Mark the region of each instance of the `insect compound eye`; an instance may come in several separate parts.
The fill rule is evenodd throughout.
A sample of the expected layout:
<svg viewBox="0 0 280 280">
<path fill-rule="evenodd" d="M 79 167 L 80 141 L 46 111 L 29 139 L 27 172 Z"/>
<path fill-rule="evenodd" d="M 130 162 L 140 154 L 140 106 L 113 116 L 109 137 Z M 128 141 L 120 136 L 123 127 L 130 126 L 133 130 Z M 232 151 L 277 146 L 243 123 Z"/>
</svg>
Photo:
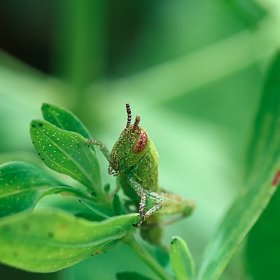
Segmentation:
<svg viewBox="0 0 280 280">
<path fill-rule="evenodd" d="M 135 144 L 134 149 L 134 153 L 138 153 L 142 151 L 143 151 L 147 144 L 148 140 L 148 136 L 145 131 L 141 130 L 140 129 L 140 134 Z"/>
</svg>

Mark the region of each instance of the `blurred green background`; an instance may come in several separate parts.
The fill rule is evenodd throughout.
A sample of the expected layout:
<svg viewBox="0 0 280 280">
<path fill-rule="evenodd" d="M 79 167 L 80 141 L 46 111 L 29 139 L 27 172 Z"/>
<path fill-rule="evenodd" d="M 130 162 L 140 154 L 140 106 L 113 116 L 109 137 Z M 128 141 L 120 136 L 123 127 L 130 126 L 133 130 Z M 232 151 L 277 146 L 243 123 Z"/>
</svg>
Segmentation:
<svg viewBox="0 0 280 280">
<path fill-rule="evenodd" d="M 197 208 L 192 217 L 166 228 L 164 242 L 168 244 L 172 235 L 179 235 L 187 242 L 198 264 L 203 251 L 237 192 L 242 182 L 246 151 L 267 67 L 280 42 L 280 2 L 276 0 L 244 0 L 150 1 L 36 0 L 0 1 L 0 153 L 0 163 L 12 160 L 22 160 L 39 163 L 31 142 L 28 130 L 30 119 L 40 118 L 40 107 L 43 102 L 58 104 L 71 110 L 85 123 L 94 138 L 101 141 L 111 148 L 126 124 L 125 103 L 130 103 L 133 116 L 141 114 L 141 126 L 147 130 L 160 155 L 160 183 L 163 188 L 196 200 Z M 61 272 L 48 275 L 27 273 L 0 265 L 1 279 L 68 279 L 72 280 L 115 279 L 115 272 L 128 270 L 140 272 L 153 278 L 152 272 L 125 245 L 104 255 L 99 255 Z M 242 246 L 239 250 L 224 273 L 221 280 L 250 279 Z M 104 182 L 115 182 L 106 174 L 107 164 L 101 155 Z"/>
</svg>

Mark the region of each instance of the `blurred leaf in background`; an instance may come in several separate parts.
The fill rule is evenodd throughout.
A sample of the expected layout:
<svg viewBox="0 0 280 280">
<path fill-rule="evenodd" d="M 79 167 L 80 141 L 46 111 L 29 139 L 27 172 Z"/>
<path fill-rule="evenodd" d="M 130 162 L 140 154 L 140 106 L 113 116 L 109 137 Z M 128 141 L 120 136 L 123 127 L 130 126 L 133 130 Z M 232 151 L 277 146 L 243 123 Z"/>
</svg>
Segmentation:
<svg viewBox="0 0 280 280">
<path fill-rule="evenodd" d="M 11 1 L 0 1 L 0 21 L 2 27 L 0 33 L 0 163 L 10 160 L 23 160 L 41 165 L 32 147 L 28 131 L 30 119 L 40 117 L 39 107 L 45 102 L 62 105 L 75 113 L 88 127 L 93 138 L 101 141 L 111 148 L 125 125 L 126 119 L 124 107 L 127 101 L 131 104 L 133 115 L 140 114 L 142 125 L 149 133 L 160 155 L 160 186 L 186 197 L 193 197 L 198 206 L 194 217 L 165 229 L 165 244 L 176 234 L 186 240 L 196 262 L 200 259 L 203 250 L 235 195 L 242 180 L 245 154 L 254 114 L 258 106 L 263 76 L 268 62 L 280 43 L 280 2 L 273 0 L 239 0 L 159 1 L 37 1 Z M 63 271 L 60 275 L 72 279 L 100 279 L 100 274 L 105 279 L 115 279 L 115 272 L 130 270 L 153 278 L 151 273 L 139 259 L 124 246 L 106 255 L 100 255 Z M 240 279 L 244 276 L 243 253 L 239 252 L 222 276 L 224 280 Z M 115 183 L 106 173 L 107 165 L 100 155 L 104 182 Z M 104 271 L 104 263 L 110 263 L 110 267 Z M 24 275 L 14 278 L 32 277 Z M 40 279 L 49 276 L 41 274 Z"/>
<path fill-rule="evenodd" d="M 280 196 L 278 191 L 273 198 L 271 202 L 251 231 L 248 236 L 248 241 L 246 251 L 247 261 L 249 268 L 249 270 L 252 274 L 254 280 L 263 279 L 267 278 L 272 280 L 280 278 L 279 258 L 280 246 L 279 236 L 280 236 L 279 202 Z M 259 126 L 258 135 L 266 135 L 267 139 L 260 142 L 259 145 L 253 146 L 249 155 L 251 160 L 248 164 L 250 170 L 257 167 L 262 174 L 269 170 L 270 172 L 270 164 L 265 164 L 263 160 L 257 160 L 255 151 L 263 149 L 263 157 L 270 158 L 270 163 L 277 158 L 277 153 L 280 149 L 280 132 L 279 134 L 280 120 L 279 114 L 280 108 L 280 56 L 278 51 L 276 58 L 268 72 L 268 77 L 264 89 L 267 97 L 262 99 L 261 108 L 266 106 L 270 108 L 270 110 L 264 114 L 263 121 L 261 119 L 257 119 Z M 280 173 L 280 166 L 274 175 L 272 182 L 275 188 L 279 185 Z M 274 128 L 273 130 L 267 129 L 267 124 Z M 276 114 L 273 112 L 277 112 L 277 117 L 272 117 Z M 274 157 L 268 156 L 273 153 Z"/>
</svg>

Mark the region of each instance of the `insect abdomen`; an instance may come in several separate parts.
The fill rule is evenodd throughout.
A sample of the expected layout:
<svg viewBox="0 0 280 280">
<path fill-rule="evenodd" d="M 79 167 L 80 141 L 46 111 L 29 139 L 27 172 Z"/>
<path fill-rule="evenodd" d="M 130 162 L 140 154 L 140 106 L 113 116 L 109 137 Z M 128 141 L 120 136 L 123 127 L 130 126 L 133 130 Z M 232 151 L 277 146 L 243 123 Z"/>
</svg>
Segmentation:
<svg viewBox="0 0 280 280">
<path fill-rule="evenodd" d="M 133 178 L 143 189 L 156 192 L 159 191 L 158 184 L 158 154 L 153 144 L 150 140 L 149 147 L 147 151 L 139 161 L 138 163 L 137 163 L 129 169 L 119 175 L 118 181 L 120 185 L 123 189 L 126 195 L 133 201 L 140 202 L 140 198 L 132 187 L 129 178 Z"/>
<path fill-rule="evenodd" d="M 118 176 L 118 182 L 122 188 L 125 194 L 133 201 L 134 205 L 138 208 L 141 198 L 137 194 L 131 184 L 129 180 L 130 176 L 144 189 L 148 191 L 155 192 L 159 192 L 158 179 L 158 154 L 153 143 L 149 139 L 149 147 L 147 151 L 137 164 L 126 171 L 122 173 Z M 161 220 L 160 215 L 152 215 L 145 221 L 143 223 L 141 230 L 141 235 L 143 239 L 148 241 L 153 244 L 157 244 L 160 243 L 162 236 L 162 229 L 158 227 L 149 228 L 150 225 L 154 225 L 158 224 Z"/>
</svg>

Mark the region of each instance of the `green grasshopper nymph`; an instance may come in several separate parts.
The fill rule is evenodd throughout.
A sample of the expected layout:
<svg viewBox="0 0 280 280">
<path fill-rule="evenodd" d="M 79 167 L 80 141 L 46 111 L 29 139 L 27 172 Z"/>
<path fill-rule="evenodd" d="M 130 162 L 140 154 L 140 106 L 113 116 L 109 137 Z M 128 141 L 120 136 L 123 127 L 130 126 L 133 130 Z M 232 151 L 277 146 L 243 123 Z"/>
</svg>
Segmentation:
<svg viewBox="0 0 280 280">
<path fill-rule="evenodd" d="M 138 227 L 143 223 L 141 227 L 141 236 L 153 244 L 158 244 L 162 236 L 162 226 L 169 224 L 191 214 L 195 206 L 194 202 L 188 199 L 184 199 L 174 194 L 166 192 L 160 189 L 158 182 L 158 154 L 153 143 L 144 129 L 139 126 L 140 120 L 140 115 L 136 116 L 134 124 L 131 124 L 131 112 L 130 105 L 126 103 L 127 119 L 126 126 L 110 153 L 109 149 L 102 143 L 95 140 L 88 139 L 88 143 L 99 146 L 101 151 L 109 162 L 108 173 L 117 177 L 117 185 L 122 188 L 125 194 L 131 199 L 131 203 L 135 205 L 139 210 L 140 218 L 139 222 L 132 225 Z M 178 213 L 177 217 L 163 222 L 160 214 L 175 214 Z"/>
</svg>

